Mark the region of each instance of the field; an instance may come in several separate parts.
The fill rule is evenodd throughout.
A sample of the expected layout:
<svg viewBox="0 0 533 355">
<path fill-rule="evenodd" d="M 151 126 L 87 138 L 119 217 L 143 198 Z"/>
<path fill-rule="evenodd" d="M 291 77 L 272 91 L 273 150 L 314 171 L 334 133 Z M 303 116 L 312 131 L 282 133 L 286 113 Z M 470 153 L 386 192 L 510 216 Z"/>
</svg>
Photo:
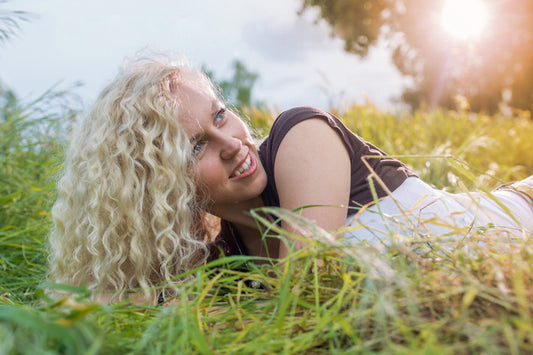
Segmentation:
<svg viewBox="0 0 533 355">
<path fill-rule="evenodd" d="M 514 243 L 514 248 L 494 237 L 490 229 L 446 248 L 430 236 L 412 242 L 420 252 L 416 253 L 406 244 L 393 244 L 380 252 L 370 248 L 350 248 L 315 242 L 305 249 L 290 254 L 284 263 L 255 267 L 248 257 L 230 257 L 191 271 L 195 280 L 183 286 L 182 297 L 169 307 L 141 306 L 125 302 L 112 305 L 89 303 L 87 290 L 75 289 L 72 297 L 54 302 L 45 295 L 44 289 L 65 287 L 43 283 L 46 270 L 46 237 L 50 225 L 49 212 L 54 199 L 55 178 L 60 170 L 63 146 L 76 113 L 68 110 L 55 114 L 44 113 L 33 104 L 19 106 L 6 100 L 3 104 L 0 122 L 0 354 L 111 354 L 115 353 L 156 354 L 198 353 L 203 354 L 336 353 L 437 354 L 514 354 L 533 353 L 533 272 L 530 265 L 533 261 L 533 244 L 527 237 Z M 360 135 L 413 167 L 426 182 L 449 191 L 476 189 L 487 191 L 504 182 L 523 178 L 533 173 L 533 121 L 527 117 L 505 117 L 435 110 L 410 113 L 381 112 L 370 104 L 348 107 L 339 113 L 347 125 Z M 247 114 L 259 135 L 265 135 L 275 113 L 266 110 L 247 109 Z M 267 286 L 268 291 L 245 286 L 246 280 L 258 281 Z M 234 271 L 233 266 L 244 263 L 250 266 L 251 272 Z M 486 243 L 483 248 L 475 247 L 480 240 Z"/>
</svg>

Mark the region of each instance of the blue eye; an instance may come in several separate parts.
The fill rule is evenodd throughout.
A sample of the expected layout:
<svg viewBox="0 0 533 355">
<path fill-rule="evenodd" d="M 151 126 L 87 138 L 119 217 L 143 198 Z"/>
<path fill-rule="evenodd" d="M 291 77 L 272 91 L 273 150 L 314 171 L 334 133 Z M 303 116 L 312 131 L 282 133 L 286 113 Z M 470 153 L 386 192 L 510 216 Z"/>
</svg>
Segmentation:
<svg viewBox="0 0 533 355">
<path fill-rule="evenodd" d="M 199 143 L 195 143 L 193 147 L 193 155 L 195 156 L 199 154 L 202 150 L 203 146 L 203 142 L 197 142 Z"/>
<path fill-rule="evenodd" d="M 221 109 L 220 109 L 217 113 L 215 117 L 215 122 L 217 123 L 223 120 L 225 112 L 227 111 L 225 110 L 227 109 L 223 108 Z"/>
</svg>

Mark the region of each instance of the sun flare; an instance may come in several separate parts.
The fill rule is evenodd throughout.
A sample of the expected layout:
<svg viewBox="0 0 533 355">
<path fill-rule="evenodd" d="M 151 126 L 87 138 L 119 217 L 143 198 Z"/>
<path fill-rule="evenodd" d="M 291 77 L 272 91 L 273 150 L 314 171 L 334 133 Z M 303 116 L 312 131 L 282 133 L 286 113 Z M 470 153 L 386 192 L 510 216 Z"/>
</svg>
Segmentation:
<svg viewBox="0 0 533 355">
<path fill-rule="evenodd" d="M 489 12 L 484 0 L 446 0 L 442 10 L 441 23 L 444 30 L 454 37 L 461 40 L 475 39 L 479 37 L 483 31 L 489 19 Z"/>
</svg>

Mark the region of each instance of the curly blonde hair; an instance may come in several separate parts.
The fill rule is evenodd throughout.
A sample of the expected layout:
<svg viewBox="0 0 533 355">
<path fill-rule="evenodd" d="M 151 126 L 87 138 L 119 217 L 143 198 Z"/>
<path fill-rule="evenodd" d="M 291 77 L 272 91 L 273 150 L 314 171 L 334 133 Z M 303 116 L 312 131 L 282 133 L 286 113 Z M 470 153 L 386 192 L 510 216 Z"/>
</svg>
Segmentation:
<svg viewBox="0 0 533 355">
<path fill-rule="evenodd" d="M 67 152 L 63 174 L 58 184 L 58 197 L 52 211 L 54 226 L 50 234 L 49 279 L 53 282 L 86 287 L 90 290 L 111 290 L 114 299 L 123 299 L 130 289 L 142 289 L 146 298 L 156 300 L 159 293 L 153 287 L 164 282 L 167 291 L 176 291 L 180 281 L 173 278 L 204 262 L 207 255 L 203 207 L 196 197 L 196 188 L 191 166 L 190 142 L 178 121 L 180 108 L 175 91 L 179 82 L 188 82 L 216 96 L 216 91 L 208 77 L 185 62 L 175 64 L 166 58 L 136 58 L 131 60 L 99 96 L 90 112 L 80 124 Z"/>
</svg>

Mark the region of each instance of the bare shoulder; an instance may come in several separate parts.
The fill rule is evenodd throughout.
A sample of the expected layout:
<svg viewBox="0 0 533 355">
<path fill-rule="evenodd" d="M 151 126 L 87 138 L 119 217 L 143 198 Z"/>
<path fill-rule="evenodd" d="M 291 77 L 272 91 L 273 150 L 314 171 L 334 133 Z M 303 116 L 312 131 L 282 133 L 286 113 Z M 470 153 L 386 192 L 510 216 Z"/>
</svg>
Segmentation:
<svg viewBox="0 0 533 355">
<path fill-rule="evenodd" d="M 289 167 L 294 163 L 309 161 L 312 165 L 328 164 L 322 158 L 342 160 L 349 159 L 347 150 L 338 134 L 329 125 L 323 118 L 311 118 L 300 122 L 289 130 L 280 145 L 277 154 L 275 164 L 275 173 L 280 168 L 284 168 L 283 164 L 287 158 L 291 159 Z"/>
<path fill-rule="evenodd" d="M 284 139 L 283 142 L 285 142 L 292 137 L 298 137 L 304 134 L 330 134 L 337 135 L 332 128 L 326 121 L 324 118 L 317 117 L 313 117 L 301 121 L 296 124 L 289 130 Z"/>
</svg>

